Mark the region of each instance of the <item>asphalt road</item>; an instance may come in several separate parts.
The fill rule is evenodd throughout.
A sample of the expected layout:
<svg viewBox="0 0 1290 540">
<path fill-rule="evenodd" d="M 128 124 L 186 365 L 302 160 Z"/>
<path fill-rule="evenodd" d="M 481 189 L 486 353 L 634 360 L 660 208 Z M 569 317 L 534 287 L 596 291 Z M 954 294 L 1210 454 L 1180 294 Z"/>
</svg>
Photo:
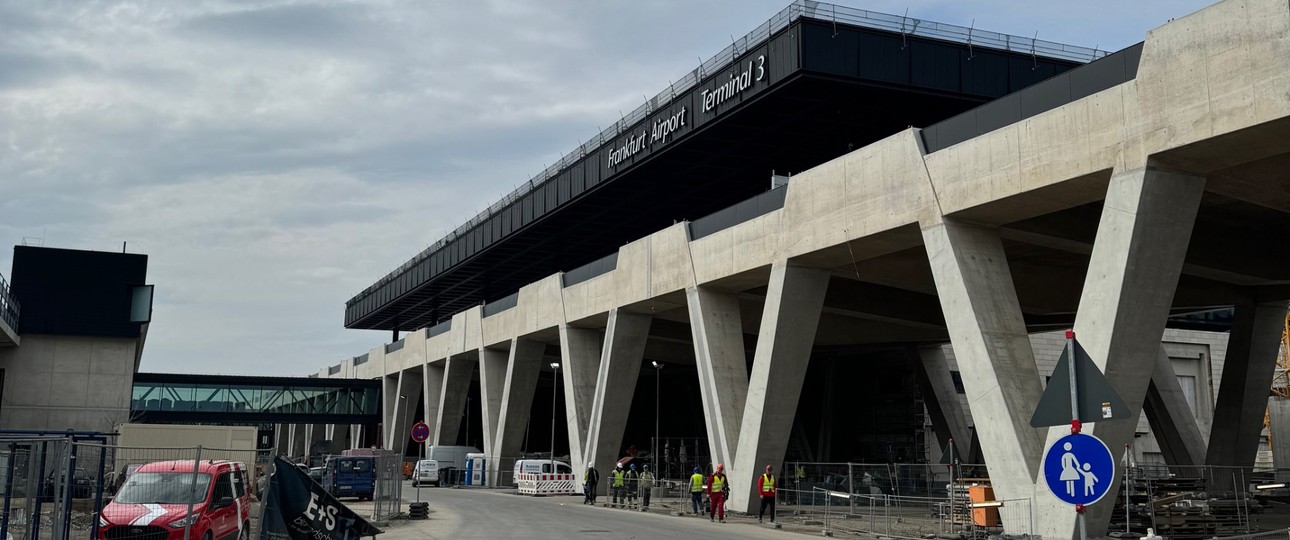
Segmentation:
<svg viewBox="0 0 1290 540">
<path fill-rule="evenodd" d="M 772 539 L 801 538 L 798 534 L 761 526 L 753 519 L 729 519 L 725 524 L 709 522 L 706 518 L 674 516 L 581 505 L 582 496 L 550 497 L 529 497 L 499 490 L 420 488 L 421 500 L 430 502 L 430 519 L 422 521 L 399 521 L 385 527 L 386 533 L 378 537 L 384 540 L 423 539 L 468 539 L 531 538 L 542 539 L 611 538 L 615 540 L 673 538 L 713 538 Z M 403 494 L 404 500 L 416 500 L 417 491 L 405 482 Z"/>
</svg>

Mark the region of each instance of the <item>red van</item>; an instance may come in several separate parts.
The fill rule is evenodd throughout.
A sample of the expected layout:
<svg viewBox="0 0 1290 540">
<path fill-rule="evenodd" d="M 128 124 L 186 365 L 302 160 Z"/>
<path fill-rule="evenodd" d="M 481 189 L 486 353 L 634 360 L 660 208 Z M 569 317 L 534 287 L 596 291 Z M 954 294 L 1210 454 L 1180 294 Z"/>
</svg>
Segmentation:
<svg viewBox="0 0 1290 540">
<path fill-rule="evenodd" d="M 131 474 L 114 498 L 104 509 L 100 517 L 99 540 L 145 539 L 150 540 L 180 540 L 184 538 L 184 529 L 191 524 L 190 540 L 248 539 L 250 535 L 250 513 L 251 501 L 246 467 L 242 463 L 215 460 L 205 461 L 181 460 L 151 463 L 140 467 Z M 188 513 L 191 502 L 192 514 Z"/>
</svg>

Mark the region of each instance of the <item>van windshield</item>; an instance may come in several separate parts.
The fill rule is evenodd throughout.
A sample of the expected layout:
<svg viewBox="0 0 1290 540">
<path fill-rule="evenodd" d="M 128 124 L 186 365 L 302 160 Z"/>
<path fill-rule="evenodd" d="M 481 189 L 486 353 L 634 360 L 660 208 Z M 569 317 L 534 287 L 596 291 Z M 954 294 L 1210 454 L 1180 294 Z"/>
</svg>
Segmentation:
<svg viewBox="0 0 1290 540">
<path fill-rule="evenodd" d="M 114 499 L 114 503 L 131 504 L 180 504 L 199 503 L 205 500 L 211 478 L 209 474 L 195 474 L 191 472 L 146 472 L 131 475 Z"/>
</svg>

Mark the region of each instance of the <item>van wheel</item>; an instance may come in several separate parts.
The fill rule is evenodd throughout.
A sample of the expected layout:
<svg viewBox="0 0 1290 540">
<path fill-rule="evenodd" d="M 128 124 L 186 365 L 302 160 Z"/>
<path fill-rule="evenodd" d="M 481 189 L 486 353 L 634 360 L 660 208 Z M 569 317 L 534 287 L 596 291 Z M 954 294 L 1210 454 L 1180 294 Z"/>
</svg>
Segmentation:
<svg viewBox="0 0 1290 540">
<path fill-rule="evenodd" d="M 250 536 L 250 529 L 251 527 L 249 521 L 247 522 L 243 522 L 241 532 L 238 537 L 239 540 L 249 540 Z"/>
<path fill-rule="evenodd" d="M 203 534 L 202 539 L 203 540 L 212 540 L 212 532 L 208 530 Z"/>
</svg>

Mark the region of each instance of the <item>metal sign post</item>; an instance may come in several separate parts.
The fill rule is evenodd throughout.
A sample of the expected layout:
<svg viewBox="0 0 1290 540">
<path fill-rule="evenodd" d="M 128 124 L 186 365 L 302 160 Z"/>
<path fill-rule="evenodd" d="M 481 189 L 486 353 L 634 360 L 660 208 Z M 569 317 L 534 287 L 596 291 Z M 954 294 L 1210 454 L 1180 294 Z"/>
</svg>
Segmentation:
<svg viewBox="0 0 1290 540">
<path fill-rule="evenodd" d="M 425 451 L 425 447 L 424 442 L 428 439 L 430 431 L 428 425 L 424 422 L 418 422 L 411 428 L 411 439 L 418 444 L 418 452 L 419 460 L 414 464 L 413 471 L 413 477 L 419 477 L 420 461 L 424 459 Z M 419 480 L 415 482 L 414 488 L 416 492 L 416 502 L 420 503 L 421 482 Z"/>
<path fill-rule="evenodd" d="M 1079 412 L 1078 385 L 1075 350 L 1075 334 L 1073 330 L 1067 330 L 1066 335 L 1067 340 L 1066 349 L 1067 358 L 1071 360 L 1067 363 L 1070 377 L 1070 395 L 1072 416 L 1071 423 L 1071 435 L 1078 435 L 1081 431 L 1081 424 Z M 1087 535 L 1085 515 L 1085 508 L 1083 504 L 1075 504 L 1076 509 L 1080 540 L 1087 540 Z"/>
</svg>

